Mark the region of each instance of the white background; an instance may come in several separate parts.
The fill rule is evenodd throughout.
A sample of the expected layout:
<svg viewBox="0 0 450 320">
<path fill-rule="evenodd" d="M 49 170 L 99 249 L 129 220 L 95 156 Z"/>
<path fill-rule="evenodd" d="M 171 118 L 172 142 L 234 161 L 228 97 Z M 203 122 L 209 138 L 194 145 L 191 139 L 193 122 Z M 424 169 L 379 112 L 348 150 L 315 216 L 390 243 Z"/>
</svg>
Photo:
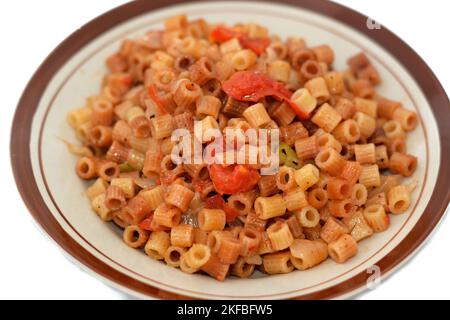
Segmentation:
<svg viewBox="0 0 450 320">
<path fill-rule="evenodd" d="M 34 1 L 33 0 L 0 1 L 0 140 L 0 168 L 4 171 L 0 178 L 0 198 L 3 208 L 0 212 L 0 298 L 5 299 L 23 298 L 28 299 L 119 299 L 130 298 L 104 284 L 92 276 L 82 271 L 65 257 L 60 249 L 49 240 L 37 227 L 23 204 L 15 186 L 10 166 L 9 147 L 11 121 L 19 97 L 27 82 L 39 65 L 51 51 L 72 32 L 100 14 L 127 1 L 121 0 L 95 1 L 87 0 L 69 1 L 47 0 Z M 386 26 L 404 40 L 424 58 L 446 89 L 450 90 L 450 48 L 446 39 L 448 12 L 449 6 L 447 1 L 435 0 L 422 1 L 362 0 L 337 0 L 339 2 L 365 14 Z M 446 218 L 418 255 L 375 290 L 366 292 L 355 297 L 359 299 L 450 299 L 450 272 L 449 244 L 450 240 L 450 222 Z"/>
</svg>

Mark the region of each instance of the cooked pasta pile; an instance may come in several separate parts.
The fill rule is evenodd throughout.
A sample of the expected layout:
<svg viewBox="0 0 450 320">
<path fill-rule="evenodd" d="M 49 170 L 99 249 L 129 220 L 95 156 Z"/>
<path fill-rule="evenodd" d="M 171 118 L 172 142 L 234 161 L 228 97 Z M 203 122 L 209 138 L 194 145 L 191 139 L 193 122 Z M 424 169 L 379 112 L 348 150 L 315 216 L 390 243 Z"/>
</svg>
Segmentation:
<svg viewBox="0 0 450 320">
<path fill-rule="evenodd" d="M 333 68 L 334 52 L 327 44 L 309 48 L 303 39 L 292 37 L 283 41 L 258 24 L 241 24 L 230 27 L 209 24 L 202 19 L 189 22 L 183 14 L 166 20 L 165 30 L 148 32 L 143 38 L 124 41 L 119 51 L 107 59 L 108 72 L 98 95 L 87 99 L 86 106 L 70 112 L 68 120 L 84 146 L 70 150 L 80 156 L 75 169 L 79 177 L 94 183 L 86 190 L 93 209 L 103 221 L 112 221 L 123 230 L 123 239 L 128 246 L 144 250 L 149 257 L 160 260 L 187 273 L 203 272 L 222 282 L 228 275 L 250 278 L 255 268 L 270 275 L 312 268 L 329 258 L 343 264 L 357 254 L 359 242 L 390 227 L 390 215 L 402 214 L 409 208 L 415 183 L 402 185 L 401 178 L 412 176 L 417 166 L 417 158 L 406 152 L 406 133 L 417 126 L 417 115 L 396 102 L 376 94 L 375 88 L 380 82 L 379 74 L 364 53 L 349 58 L 347 70 L 338 71 Z M 193 132 L 195 119 L 206 128 L 239 129 L 262 128 L 279 131 L 279 171 L 272 175 L 261 175 L 262 163 L 193 164 L 175 164 L 170 155 L 175 144 L 171 137 L 173 130 L 183 128 Z M 214 139 L 201 136 L 201 146 L 205 148 Z"/>
</svg>

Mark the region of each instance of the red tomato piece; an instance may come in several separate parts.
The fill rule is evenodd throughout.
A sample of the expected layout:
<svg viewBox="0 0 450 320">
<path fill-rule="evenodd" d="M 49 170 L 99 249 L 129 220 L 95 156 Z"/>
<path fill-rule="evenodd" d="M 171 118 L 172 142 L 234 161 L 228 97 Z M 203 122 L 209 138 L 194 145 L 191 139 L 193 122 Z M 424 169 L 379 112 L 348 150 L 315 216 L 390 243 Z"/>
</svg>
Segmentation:
<svg viewBox="0 0 450 320">
<path fill-rule="evenodd" d="M 166 231 L 170 230 L 170 228 L 164 227 L 156 224 L 153 220 L 153 214 L 151 214 L 151 215 L 142 221 L 138 224 L 138 227 L 144 230 L 153 232 L 156 231 Z"/>
<path fill-rule="evenodd" d="M 194 188 L 195 192 L 199 193 L 201 196 L 203 200 L 206 196 L 204 193 L 204 189 L 209 185 L 209 181 L 207 180 L 194 180 L 193 183 Z"/>
<path fill-rule="evenodd" d="M 264 53 L 266 49 L 270 44 L 271 42 L 269 38 L 250 38 L 244 35 L 243 35 L 239 37 L 240 44 L 241 44 L 243 48 L 252 50 L 255 54 L 260 55 Z"/>
<path fill-rule="evenodd" d="M 223 208 L 226 214 L 226 220 L 227 222 L 231 222 L 235 220 L 239 215 L 240 214 L 239 211 L 233 208 L 226 204 L 225 204 Z"/>
<path fill-rule="evenodd" d="M 143 220 L 139 223 L 138 227 L 144 230 L 150 231 L 154 231 L 152 229 L 152 225 L 153 215 L 152 213 L 150 216 Z"/>
<path fill-rule="evenodd" d="M 224 207 L 225 203 L 224 199 L 219 195 L 215 195 L 211 197 L 209 197 L 206 201 L 206 207 L 210 209 L 221 209 Z"/>
<path fill-rule="evenodd" d="M 211 32 L 210 37 L 212 41 L 221 42 L 219 43 L 225 42 L 231 39 L 237 37 L 238 33 L 231 29 L 224 26 L 218 26 Z"/>
<path fill-rule="evenodd" d="M 287 100 L 291 97 L 292 93 L 288 90 L 280 83 L 273 80 L 266 75 L 252 71 L 240 71 L 232 75 L 228 80 L 224 82 L 222 89 L 229 96 L 237 100 L 242 101 L 256 102 L 267 96 L 273 96 L 280 100 Z"/>
<path fill-rule="evenodd" d="M 298 117 L 302 120 L 306 120 L 310 118 L 310 115 L 303 112 L 294 102 L 290 100 L 292 93 L 285 88 L 283 84 L 273 80 L 266 75 L 251 71 L 241 71 L 234 74 L 226 81 L 224 83 L 222 88 L 225 93 L 235 99 L 241 101 L 257 102 L 267 96 L 272 96 L 279 100 L 283 100 L 287 102 L 295 112 Z"/>
<path fill-rule="evenodd" d="M 211 197 L 206 200 L 206 207 L 210 209 L 221 209 L 225 211 L 226 216 L 226 220 L 227 222 L 231 222 L 235 220 L 239 215 L 239 211 L 231 207 L 227 204 L 225 202 L 223 198 L 219 195 L 214 195 L 216 196 Z"/>
<path fill-rule="evenodd" d="M 224 166 L 218 164 L 214 164 L 209 167 L 209 171 L 211 179 L 217 192 L 221 194 L 235 194 L 249 191 L 255 187 L 259 180 L 260 176 L 257 170 L 244 165 L 236 165 L 224 167 Z"/>
<path fill-rule="evenodd" d="M 229 28 L 224 26 L 218 26 L 210 33 L 210 40 L 221 43 L 225 42 L 233 38 L 237 38 L 242 46 L 243 48 L 252 50 L 255 54 L 260 55 L 265 52 L 266 48 L 270 45 L 271 41 L 269 38 L 249 38 L 246 34 L 240 33 Z"/>
</svg>

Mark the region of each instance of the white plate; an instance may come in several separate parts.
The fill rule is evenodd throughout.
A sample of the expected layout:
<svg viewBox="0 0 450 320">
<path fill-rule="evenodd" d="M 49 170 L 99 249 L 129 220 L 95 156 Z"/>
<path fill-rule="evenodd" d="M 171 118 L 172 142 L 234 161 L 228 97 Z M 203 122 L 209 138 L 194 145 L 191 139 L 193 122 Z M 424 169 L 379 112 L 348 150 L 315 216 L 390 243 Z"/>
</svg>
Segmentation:
<svg viewBox="0 0 450 320">
<path fill-rule="evenodd" d="M 448 105 L 448 101 L 438 84 L 426 92 L 416 80 L 418 76 L 410 72 L 413 61 L 406 61 L 406 67 L 399 62 L 398 55 L 405 51 L 424 64 L 413 52 L 384 28 L 372 30 L 367 29 L 365 18 L 345 8 L 327 1 L 308 4 L 305 8 L 259 2 L 215 2 L 187 4 L 152 10 L 162 4 L 145 1 L 126 5 L 97 19 L 73 35 L 53 53 L 38 72 L 40 81 L 33 79 L 26 91 L 15 118 L 14 130 L 25 130 L 29 135 L 13 135 L 12 152 L 16 179 L 23 196 L 33 214 L 47 232 L 67 251 L 84 266 L 132 293 L 165 297 L 185 296 L 199 298 L 249 299 L 302 298 L 329 298 L 351 294 L 363 288 L 375 265 L 384 276 L 396 267 L 419 246 L 439 220 L 448 202 L 448 184 L 434 189 L 442 172 L 440 165 L 449 149 L 443 148 L 440 133 L 441 128 L 433 114 L 438 106 L 430 103 L 430 96 L 439 98 Z M 383 95 L 402 102 L 406 108 L 416 111 L 420 117 L 419 127 L 408 136 L 408 152 L 417 156 L 419 165 L 413 178 L 420 182 L 414 193 L 410 210 L 401 216 L 392 216 L 391 227 L 386 231 L 360 243 L 358 256 L 341 265 L 328 261 L 311 270 L 269 277 L 257 275 L 250 279 L 229 278 L 223 284 L 203 275 L 187 275 L 160 262 L 152 260 L 139 251 L 130 249 L 124 244 L 118 231 L 113 225 L 102 222 L 91 210 L 89 202 L 84 193 L 87 186 L 74 173 L 76 158 L 68 153 L 62 139 L 77 143 L 73 131 L 67 124 L 66 117 L 69 110 L 83 105 L 86 97 L 98 93 L 103 76 L 106 72 L 105 59 L 118 49 L 123 38 L 134 38 L 149 30 L 161 28 L 165 18 L 185 12 L 191 18 L 205 18 L 209 21 L 231 24 L 238 22 L 256 22 L 267 27 L 273 35 L 303 37 L 309 45 L 329 44 L 336 52 L 335 68 L 345 70 L 347 58 L 363 50 L 380 73 L 383 82 L 377 90 Z M 424 214 L 433 203 L 439 210 L 432 218 Z M 418 230 L 418 222 L 422 217 L 427 225 Z M 342 21 L 329 17 L 343 11 L 345 16 L 339 15 Z M 423 76 L 434 80 L 434 76 L 428 70 Z M 318 3 L 328 7 L 325 15 Z M 375 41 L 366 35 L 373 35 Z M 26 111 L 24 105 L 29 100 Z"/>
</svg>

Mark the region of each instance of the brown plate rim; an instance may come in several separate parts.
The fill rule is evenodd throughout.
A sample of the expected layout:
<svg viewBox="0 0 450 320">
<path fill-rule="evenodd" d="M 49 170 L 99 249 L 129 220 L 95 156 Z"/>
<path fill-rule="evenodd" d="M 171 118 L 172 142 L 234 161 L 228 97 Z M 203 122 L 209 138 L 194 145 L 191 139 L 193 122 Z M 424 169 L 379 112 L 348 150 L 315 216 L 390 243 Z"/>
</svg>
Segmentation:
<svg viewBox="0 0 450 320">
<path fill-rule="evenodd" d="M 28 209 L 36 221 L 55 242 L 82 265 L 115 284 L 141 295 L 167 299 L 192 298 L 168 292 L 141 282 L 126 275 L 104 263 L 89 252 L 67 234 L 50 212 L 38 189 L 32 169 L 30 153 L 31 128 L 34 115 L 41 97 L 56 72 L 77 52 L 96 37 L 122 22 L 147 12 L 164 7 L 185 2 L 181 0 L 165 0 L 155 1 L 139 0 L 124 4 L 94 19 L 68 37 L 46 58 L 30 80 L 19 101 L 12 125 L 10 150 L 14 176 L 19 191 Z M 450 102 L 444 90 L 436 77 L 424 61 L 404 42 L 383 26 L 380 30 L 375 31 L 362 27 L 366 25 L 367 17 L 353 10 L 333 2 L 324 0 L 282 0 L 277 3 L 299 7 L 334 19 L 356 30 L 375 41 L 393 55 L 412 76 L 427 98 L 437 122 L 441 146 L 441 164 L 448 163 L 450 148 L 450 126 L 445 125 L 450 122 Z M 450 200 L 450 167 L 441 165 L 438 174 L 438 178 L 431 197 L 423 214 L 409 234 L 392 250 L 376 264 L 380 267 L 382 275 L 387 275 L 420 247 L 442 218 Z M 298 299 L 327 299 L 350 294 L 359 290 L 365 285 L 370 274 L 363 272 L 347 280 L 325 289 L 296 297 Z M 266 2 L 270 0 L 258 0 Z"/>
</svg>

